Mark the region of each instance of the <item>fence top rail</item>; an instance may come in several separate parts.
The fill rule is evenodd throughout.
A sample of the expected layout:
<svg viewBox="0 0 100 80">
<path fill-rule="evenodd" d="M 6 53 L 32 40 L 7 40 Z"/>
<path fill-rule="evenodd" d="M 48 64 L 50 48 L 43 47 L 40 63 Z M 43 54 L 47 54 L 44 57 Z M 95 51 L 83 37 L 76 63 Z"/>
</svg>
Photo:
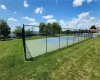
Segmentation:
<svg viewBox="0 0 100 80">
<path fill-rule="evenodd" d="M 34 25 L 27 25 L 23 24 L 23 26 L 30 26 L 34 27 L 38 27 L 40 26 Z"/>
</svg>

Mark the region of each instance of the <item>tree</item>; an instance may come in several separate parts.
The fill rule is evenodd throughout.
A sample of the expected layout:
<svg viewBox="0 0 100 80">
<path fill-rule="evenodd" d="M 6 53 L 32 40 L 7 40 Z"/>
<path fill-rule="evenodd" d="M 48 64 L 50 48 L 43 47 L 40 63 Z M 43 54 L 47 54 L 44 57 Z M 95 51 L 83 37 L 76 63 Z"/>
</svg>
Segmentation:
<svg viewBox="0 0 100 80">
<path fill-rule="evenodd" d="M 62 31 L 63 33 L 67 35 L 67 34 L 71 34 L 72 32 L 70 29 L 68 30 Z"/>
<path fill-rule="evenodd" d="M 43 34 L 46 34 L 46 24 L 44 23 L 40 23 L 39 26 L 39 32 Z"/>
<path fill-rule="evenodd" d="M 46 26 L 47 30 L 47 34 L 50 35 L 54 34 L 53 33 L 53 25 L 50 23 L 49 22 Z"/>
<path fill-rule="evenodd" d="M 22 36 L 22 27 L 21 26 L 17 26 L 15 30 L 13 32 L 17 37 L 21 38 Z"/>
<path fill-rule="evenodd" d="M 30 36 L 34 33 L 29 29 L 25 31 L 26 36 Z"/>
<path fill-rule="evenodd" d="M 96 29 L 96 26 L 94 25 L 92 25 L 90 29 Z"/>
<path fill-rule="evenodd" d="M 44 23 L 40 23 L 39 28 L 39 32 L 46 35 L 50 35 L 54 36 L 54 35 L 59 33 L 61 29 L 61 27 L 58 23 L 54 22 L 55 23 L 47 23 L 47 25 Z"/>
<path fill-rule="evenodd" d="M 5 42 L 5 40 L 9 35 L 11 32 L 11 30 L 9 26 L 5 20 L 3 19 L 1 19 L 0 22 L 0 35 L 3 35 L 4 39 Z"/>
<path fill-rule="evenodd" d="M 61 26 L 57 23 L 55 22 L 52 24 L 53 32 L 54 35 L 60 33 L 61 29 Z"/>
<path fill-rule="evenodd" d="M 96 26 L 94 25 L 92 25 L 90 29 L 90 32 L 95 33 L 96 31 Z"/>
</svg>

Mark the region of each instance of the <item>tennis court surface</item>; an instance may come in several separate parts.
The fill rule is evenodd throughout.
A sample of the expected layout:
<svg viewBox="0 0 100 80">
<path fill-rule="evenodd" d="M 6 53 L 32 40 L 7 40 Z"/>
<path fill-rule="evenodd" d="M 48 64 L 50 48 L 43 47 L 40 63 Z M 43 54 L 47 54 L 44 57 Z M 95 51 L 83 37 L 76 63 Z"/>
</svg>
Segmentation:
<svg viewBox="0 0 100 80">
<path fill-rule="evenodd" d="M 25 41 L 26 45 L 26 58 L 28 59 L 39 56 L 40 55 L 42 55 L 48 52 L 49 52 L 65 47 L 71 45 L 75 43 L 80 42 L 88 38 L 84 37 L 80 37 L 70 36 L 63 36 L 61 37 L 53 37 L 49 38 L 45 39 L 47 38 L 41 39 L 31 40 L 27 40 Z"/>
</svg>

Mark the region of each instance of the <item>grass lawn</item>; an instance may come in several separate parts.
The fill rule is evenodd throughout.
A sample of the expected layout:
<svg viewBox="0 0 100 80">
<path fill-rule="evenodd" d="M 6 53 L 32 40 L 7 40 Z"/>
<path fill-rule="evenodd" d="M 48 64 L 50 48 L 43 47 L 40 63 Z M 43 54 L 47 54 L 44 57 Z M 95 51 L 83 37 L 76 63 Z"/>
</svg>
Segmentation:
<svg viewBox="0 0 100 80">
<path fill-rule="evenodd" d="M 23 49 L 22 40 L 18 39 L 6 41 L 0 41 L 0 80 L 100 80 L 100 37 L 97 38 L 88 40 L 83 42 L 79 44 L 77 44 L 62 50 L 58 52 L 56 51 L 51 54 L 47 56 L 43 56 L 39 57 L 34 61 L 26 61 L 24 60 L 24 56 Z"/>
</svg>

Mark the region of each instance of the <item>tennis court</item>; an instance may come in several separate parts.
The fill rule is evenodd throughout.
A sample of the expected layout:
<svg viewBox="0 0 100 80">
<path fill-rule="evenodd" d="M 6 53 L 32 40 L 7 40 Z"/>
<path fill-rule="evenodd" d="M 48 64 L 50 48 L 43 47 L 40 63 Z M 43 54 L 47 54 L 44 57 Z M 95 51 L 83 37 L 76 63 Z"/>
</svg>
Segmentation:
<svg viewBox="0 0 100 80">
<path fill-rule="evenodd" d="M 45 39 L 47 38 L 43 39 L 29 40 L 28 40 L 24 43 L 26 43 L 26 55 L 27 59 L 31 58 L 32 57 L 36 57 L 40 55 L 42 55 L 48 52 L 49 52 L 62 48 L 73 44 L 84 40 L 86 39 L 86 37 L 82 37 L 68 36 L 64 36 L 60 37 L 53 37 L 49 38 Z"/>
<path fill-rule="evenodd" d="M 44 32 L 35 31 L 35 28 L 38 28 L 39 30 L 39 26 L 31 25 L 25 25 L 23 24 L 22 34 L 22 38 L 23 42 L 24 52 L 25 58 L 26 60 L 32 58 L 45 54 L 49 52 L 55 51 L 56 50 L 60 50 L 60 49 L 76 43 L 80 42 L 89 38 L 92 38 L 93 36 L 93 35 L 89 30 L 77 29 L 69 28 L 53 29 L 45 28 Z M 41 36 L 38 38 L 36 38 L 36 36 Z M 26 31 L 28 31 L 27 35 L 26 32 Z M 41 38 L 43 39 L 40 39 Z"/>
</svg>

